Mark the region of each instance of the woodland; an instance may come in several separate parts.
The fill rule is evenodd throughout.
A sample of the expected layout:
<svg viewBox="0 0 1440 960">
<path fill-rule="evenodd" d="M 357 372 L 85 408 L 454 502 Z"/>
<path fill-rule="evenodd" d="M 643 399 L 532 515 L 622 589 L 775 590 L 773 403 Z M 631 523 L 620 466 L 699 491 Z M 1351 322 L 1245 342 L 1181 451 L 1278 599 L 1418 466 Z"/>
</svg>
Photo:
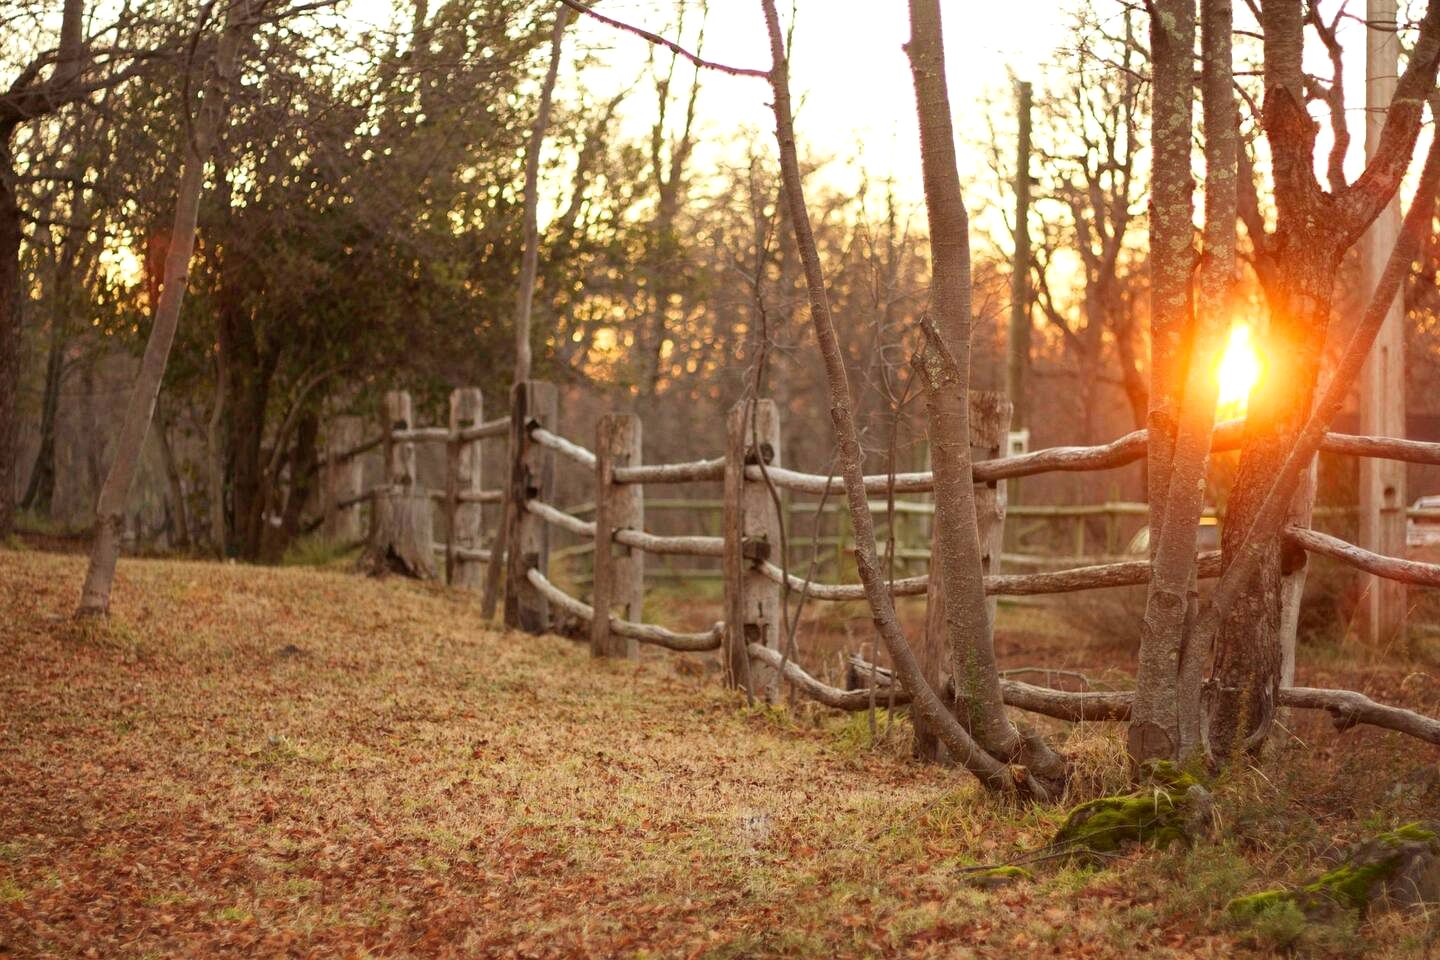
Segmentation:
<svg viewBox="0 0 1440 960">
<path fill-rule="evenodd" d="M 1342 0 L 1079 0 L 1044 8 L 1060 43 L 997 77 L 975 67 L 973 37 L 1014 25 L 943 0 L 865 6 L 904 29 L 895 169 L 831 131 L 810 31 L 865 34 L 864 20 L 821 25 L 823 5 L 557 0 L 0 0 L 0 845 L 0 956 L 1015 956 L 1429 955 L 1440 947 L 1440 556 L 1440 214 L 1440 3 Z"/>
</svg>

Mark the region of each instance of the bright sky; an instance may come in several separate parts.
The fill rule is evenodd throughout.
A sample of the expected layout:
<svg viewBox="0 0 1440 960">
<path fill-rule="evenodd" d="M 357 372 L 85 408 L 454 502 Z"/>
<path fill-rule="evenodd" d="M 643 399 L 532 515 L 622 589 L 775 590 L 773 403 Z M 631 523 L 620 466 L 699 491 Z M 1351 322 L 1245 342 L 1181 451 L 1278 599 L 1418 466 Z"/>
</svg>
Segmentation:
<svg viewBox="0 0 1440 960">
<path fill-rule="evenodd" d="M 791 82 L 798 105 L 797 130 L 803 152 L 841 164 L 856 160 L 877 178 L 892 173 L 918 200 L 920 175 L 913 89 L 903 44 L 908 37 L 906 0 L 797 0 Z M 1008 98 L 1008 68 L 1025 79 L 1036 78 L 1063 37 L 1067 19 L 1056 0 L 1012 0 L 1001 5 L 945 0 L 947 59 L 958 137 L 981 139 L 985 130 L 984 95 Z M 704 57 L 745 67 L 768 68 L 770 57 L 759 0 L 720 0 L 712 3 L 704 39 Z M 701 110 L 708 128 L 717 134 L 746 127 L 767 134 L 774 128 L 764 81 L 712 73 L 703 80 Z M 596 47 L 614 76 L 591 70 L 585 83 L 624 84 L 642 68 L 647 55 L 646 42 L 583 17 L 572 38 L 579 44 Z M 675 0 L 608 0 L 602 6 L 607 15 L 659 31 L 674 19 Z M 627 119 L 643 130 L 650 117 L 632 107 Z M 637 108 L 645 91 L 637 91 Z"/>
<path fill-rule="evenodd" d="M 903 45 L 908 36 L 906 0 L 795 0 L 797 21 L 792 59 L 792 86 L 798 106 L 797 129 L 804 156 L 832 161 L 825 176 L 846 183 L 860 162 L 876 180 L 893 173 L 907 199 L 920 200 L 920 175 L 913 92 Z M 1025 79 L 1037 79 L 1067 31 L 1066 4 L 1052 0 L 1014 0 L 993 4 L 943 0 L 951 93 L 956 109 L 957 136 L 963 143 L 985 139 L 984 95 L 1009 100 L 1008 69 Z M 561 75 L 560 97 L 574 96 L 580 85 L 597 98 L 607 98 L 645 75 L 649 45 L 642 39 L 581 16 L 567 36 L 567 52 L 590 51 L 598 61 L 578 76 L 572 69 Z M 767 137 L 774 128 L 765 81 L 706 72 L 698 111 L 707 141 L 695 158 L 701 168 L 715 161 L 737 130 L 751 130 Z M 769 68 L 770 56 L 759 0 L 711 0 L 702 53 L 707 59 L 754 68 Z M 604 0 L 596 6 L 608 16 L 675 38 L 694 50 L 699 3 L 691 0 L 683 37 L 674 29 L 681 0 Z M 632 93 L 621 120 L 627 134 L 648 137 L 656 97 L 644 80 Z M 358 21 L 388 23 L 396 0 L 351 0 L 345 13 Z M 973 161 L 976 176 L 984 170 L 979 152 L 962 150 L 962 163 Z M 782 18 L 788 19 L 790 4 L 781 0 Z"/>
</svg>

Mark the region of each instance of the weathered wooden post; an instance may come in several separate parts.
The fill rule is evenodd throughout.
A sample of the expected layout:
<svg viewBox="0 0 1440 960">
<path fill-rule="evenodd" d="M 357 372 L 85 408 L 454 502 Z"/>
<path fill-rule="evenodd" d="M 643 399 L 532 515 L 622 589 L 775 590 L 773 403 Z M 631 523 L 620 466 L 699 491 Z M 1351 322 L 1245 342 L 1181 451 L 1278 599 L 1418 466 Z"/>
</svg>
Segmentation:
<svg viewBox="0 0 1440 960">
<path fill-rule="evenodd" d="M 969 395 L 970 442 L 972 462 L 997 458 L 1007 448 L 1011 407 L 1004 394 L 990 391 L 971 391 Z M 930 576 L 927 592 L 927 612 L 925 633 L 917 652 L 927 680 L 937 690 L 944 689 L 944 681 L 949 669 L 949 656 L 945 638 L 943 585 L 939 577 L 938 546 L 932 533 Z M 993 481 L 975 485 L 976 516 L 984 571 L 987 575 L 998 572 L 1004 537 L 1004 523 L 1007 501 L 1007 483 Z M 945 760 L 944 747 L 931 731 L 917 725 L 913 749 L 918 758 L 937 761 Z M 993 634 L 998 598 L 988 598 L 989 628 Z"/>
<path fill-rule="evenodd" d="M 360 512 L 360 498 L 363 492 L 363 462 L 359 456 L 342 457 L 341 454 L 360 445 L 364 432 L 364 419 L 356 416 L 338 416 L 332 421 L 328 429 L 325 481 L 325 507 L 324 536 L 331 542 L 352 544 L 360 542 L 363 537 Z"/>
<path fill-rule="evenodd" d="M 483 509 L 478 497 L 483 488 L 482 473 L 481 439 L 462 439 L 462 432 L 481 423 L 483 419 L 483 400 L 481 390 L 475 386 L 454 389 L 450 396 L 449 440 L 447 447 L 447 580 L 450 584 L 477 590 L 483 585 L 483 563 L 465 552 L 479 550 L 483 540 Z"/>
<path fill-rule="evenodd" d="M 558 399 L 555 385 L 540 381 L 525 381 L 512 387 L 512 464 L 510 491 L 513 506 L 508 537 L 504 621 L 507 626 L 534 634 L 544 633 L 550 626 L 548 601 L 527 579 L 528 570 L 535 569 L 548 574 L 549 531 L 546 522 L 528 511 L 525 504 L 532 499 L 549 500 L 552 495 L 554 475 L 553 455 L 550 449 L 530 441 L 530 431 L 537 427 L 553 431 L 558 421 Z"/>
<path fill-rule="evenodd" d="M 385 397 L 385 439 L 386 485 L 375 496 L 368 561 L 373 571 L 395 571 L 419 578 L 432 579 L 438 574 L 435 566 L 432 501 L 424 490 L 419 488 L 415 446 L 404 434 L 413 428 L 412 400 L 407 391 L 388 391 Z"/>
<path fill-rule="evenodd" d="M 737 403 L 728 416 L 724 483 L 726 632 L 725 641 L 727 686 L 746 688 L 747 695 L 773 699 L 777 692 L 778 677 L 772 667 L 750 661 L 747 645 L 753 641 L 776 650 L 780 646 L 782 588 L 765 576 L 756 565 L 769 558 L 781 566 L 780 517 L 766 481 L 745 476 L 748 465 L 780 466 L 780 429 L 778 409 L 771 399 Z"/>
<path fill-rule="evenodd" d="M 591 650 L 594 657 L 637 657 L 637 641 L 611 633 L 608 613 L 618 613 L 621 618 L 638 622 L 643 619 L 644 575 L 644 551 L 614 543 L 613 532 L 621 529 L 644 530 L 643 484 L 615 484 L 613 474 L 615 467 L 640 465 L 642 455 L 642 431 L 640 418 L 632 414 L 610 414 L 601 418 L 596 427 L 596 537 L 593 558 L 592 600 L 595 614 L 591 627 Z"/>
</svg>

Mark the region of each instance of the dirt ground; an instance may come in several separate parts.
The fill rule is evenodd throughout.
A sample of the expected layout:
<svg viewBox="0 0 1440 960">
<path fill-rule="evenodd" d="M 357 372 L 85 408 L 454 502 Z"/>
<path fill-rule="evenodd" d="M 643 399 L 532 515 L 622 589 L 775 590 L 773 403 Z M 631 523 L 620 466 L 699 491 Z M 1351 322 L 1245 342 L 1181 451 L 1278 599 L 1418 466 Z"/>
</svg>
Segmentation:
<svg viewBox="0 0 1440 960">
<path fill-rule="evenodd" d="M 1323 716 L 1298 716 L 1268 762 L 1219 782 L 1220 838 L 1188 849 L 1136 850 L 1100 868 L 1053 859 L 1031 864 L 1034 879 L 991 890 L 969 885 L 963 867 L 1026 859 L 1054 834 L 1065 807 L 1011 807 L 982 794 L 964 775 L 910 762 L 903 717 L 842 716 L 805 705 L 749 708 L 720 687 L 706 659 L 648 651 L 639 663 L 598 662 L 572 641 L 502 633 L 482 622 L 474 597 L 436 587 L 332 571 L 157 560 L 123 561 L 108 623 L 71 621 L 83 558 L 0 548 L 0 957 L 855 957 L 1222 957 L 1271 954 L 1420 957 L 1435 954 L 1438 923 L 1424 916 L 1341 917 L 1305 926 L 1234 926 L 1223 909 L 1233 895 L 1303 880 L 1354 840 L 1440 811 L 1440 750 L 1376 730 L 1334 731 Z M 1004 608 L 1000 633 L 1005 665 L 1066 667 L 1095 683 L 1126 684 L 1124 638 L 1090 636 L 1050 608 Z M 1433 663 L 1362 657 L 1341 646 L 1310 651 L 1300 680 L 1349 686 L 1393 702 L 1440 713 L 1440 672 Z M 1116 726 L 1046 726 L 1075 762 L 1075 802 L 1124 781 Z M 800 631 L 808 660 L 819 670 L 848 643 L 867 651 L 861 610 L 832 610 Z M 669 592 L 654 599 L 657 620 L 706 622 L 708 599 Z"/>
</svg>

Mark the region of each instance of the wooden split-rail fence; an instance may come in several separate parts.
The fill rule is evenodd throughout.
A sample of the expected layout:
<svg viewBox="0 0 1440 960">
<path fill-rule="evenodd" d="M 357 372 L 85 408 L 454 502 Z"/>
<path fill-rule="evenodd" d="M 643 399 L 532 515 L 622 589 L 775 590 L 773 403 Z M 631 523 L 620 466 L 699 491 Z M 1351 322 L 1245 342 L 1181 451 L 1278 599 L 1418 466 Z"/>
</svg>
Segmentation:
<svg viewBox="0 0 1440 960">
<path fill-rule="evenodd" d="M 860 709 L 876 700 L 826 685 L 781 653 L 781 606 L 790 590 L 817 601 L 856 601 L 865 598 L 860 583 L 813 582 L 796 574 L 781 555 L 781 494 L 843 500 L 842 478 L 802 472 L 783 465 L 779 410 L 770 399 L 742 402 L 729 412 L 723 451 L 713 459 L 657 464 L 642 462 L 642 424 L 638 414 L 608 413 L 596 425 L 593 449 L 559 434 L 556 387 L 532 380 L 512 390 L 512 413 L 483 421 L 479 389 L 466 387 L 452 392 L 448 427 L 416 427 L 409 395 L 395 391 L 386 396 L 387 430 L 379 440 L 355 444 L 352 431 L 338 431 L 327 459 L 326 530 L 358 534 L 360 505 L 372 501 L 371 540 L 397 501 L 413 505 L 420 538 L 438 561 L 428 572 L 458 586 L 479 587 L 485 564 L 503 561 L 505 624 L 536 634 L 548 630 L 559 610 L 584 624 L 595 656 L 634 657 L 641 642 L 679 651 L 720 651 L 729 684 L 773 694 L 780 672 L 801 691 L 832 706 Z M 1003 573 L 996 568 L 1006 510 L 1003 481 L 1052 472 L 1106 471 L 1134 463 L 1146 455 L 1147 439 L 1143 429 L 1097 446 L 1057 447 L 1001 457 L 1009 409 L 1001 394 L 973 394 L 972 421 L 984 435 L 972 436 L 979 519 L 987 566 L 984 589 L 992 596 L 1036 596 L 1144 584 L 1151 574 L 1148 559 L 1117 560 L 1039 572 Z M 703 557 L 719 560 L 724 582 L 724 619 L 702 632 L 681 632 L 643 619 L 647 556 Z M 661 535 L 646 530 L 646 487 L 718 482 L 723 490 L 721 535 Z M 1297 555 L 1320 554 L 1376 576 L 1412 585 L 1440 588 L 1440 565 L 1371 553 L 1328 534 L 1292 524 L 1284 535 Z M 551 576 L 551 530 L 557 528 L 595 545 L 589 602 L 567 593 Z M 1440 466 L 1440 444 L 1330 433 L 1322 449 L 1341 454 Z M 896 495 L 933 493 L 932 472 L 866 475 L 872 511 L 892 509 Z M 593 520 L 553 503 L 560 463 L 593 477 Z M 441 443 L 447 450 L 445 490 L 427 491 L 418 487 L 415 445 Z M 510 474 L 507 489 L 483 487 L 481 445 L 486 441 L 505 441 Z M 507 501 L 511 504 L 506 555 L 494 557 L 494 537 L 485 540 L 481 507 Z M 364 491 L 357 464 L 360 454 L 384 445 L 385 483 Z M 1052 704 L 1057 693 L 1006 680 L 1006 700 Z M 891 580 L 895 596 L 922 596 L 928 591 L 928 574 Z M 1217 426 L 1214 450 L 1237 448 L 1243 424 L 1233 421 Z M 1219 552 L 1209 550 L 1198 557 L 1199 577 L 1212 579 L 1220 573 Z M 444 542 L 429 542 L 428 523 L 436 507 L 444 511 Z M 1115 704 L 1096 704 L 1092 715 L 1114 718 Z M 1081 716 L 1087 708 L 1071 706 L 1041 712 Z"/>
</svg>

